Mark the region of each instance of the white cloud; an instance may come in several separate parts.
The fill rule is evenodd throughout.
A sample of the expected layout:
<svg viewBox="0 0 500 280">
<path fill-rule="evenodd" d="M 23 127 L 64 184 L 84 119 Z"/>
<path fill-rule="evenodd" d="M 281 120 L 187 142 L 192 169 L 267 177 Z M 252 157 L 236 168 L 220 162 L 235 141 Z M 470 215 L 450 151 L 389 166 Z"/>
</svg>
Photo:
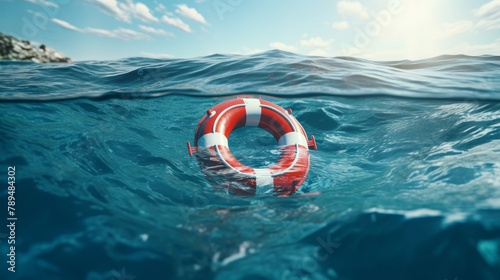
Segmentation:
<svg viewBox="0 0 500 280">
<path fill-rule="evenodd" d="M 67 22 L 56 18 L 52 18 L 51 21 L 64 28 L 75 31 L 81 32 L 82 30 Z"/>
<path fill-rule="evenodd" d="M 162 59 L 167 58 L 171 58 L 172 56 L 172 55 L 164 53 L 155 53 L 145 52 L 141 52 L 141 55 L 145 56 L 143 57 L 153 58 Z"/>
<path fill-rule="evenodd" d="M 139 28 L 145 32 L 152 34 L 164 36 L 169 37 L 174 37 L 174 34 L 170 32 L 166 31 L 162 29 L 155 29 L 155 28 L 142 25 L 139 25 Z"/>
<path fill-rule="evenodd" d="M 147 35 L 130 29 L 119 28 L 112 30 L 101 29 L 90 27 L 83 28 L 79 28 L 65 21 L 55 18 L 54 17 L 51 21 L 60 26 L 69 30 L 85 33 L 95 34 L 99 36 L 104 37 L 119 39 L 127 41 L 132 40 L 151 40 L 151 37 Z"/>
<path fill-rule="evenodd" d="M 191 30 L 190 26 L 182 21 L 181 19 L 167 16 L 168 15 L 164 15 L 162 18 L 162 21 L 168 24 L 178 28 L 186 32 L 191 32 Z"/>
<path fill-rule="evenodd" d="M 196 9 L 188 7 L 188 6 L 184 4 L 179 4 L 181 5 L 177 5 L 176 13 L 180 14 L 180 15 L 193 20 L 199 22 L 203 24 L 208 25 L 208 24 L 205 19 Z"/>
<path fill-rule="evenodd" d="M 346 21 L 342 21 L 338 22 L 331 23 L 333 24 L 331 25 L 333 29 L 340 30 L 344 30 L 348 28 L 349 28 L 349 23 Z"/>
<path fill-rule="evenodd" d="M 356 56 L 362 53 L 362 50 L 359 48 L 357 48 L 352 46 L 348 46 L 346 45 L 339 51 L 339 55 L 342 56 Z"/>
<path fill-rule="evenodd" d="M 478 18 L 480 22 L 477 22 L 476 27 L 481 28 L 488 30 L 500 29 L 500 0 L 493 0 L 483 5 L 478 9 L 474 11 L 474 16 Z"/>
<path fill-rule="evenodd" d="M 277 49 L 290 52 L 296 52 L 297 50 L 297 48 L 296 47 L 291 45 L 287 45 L 283 43 L 279 42 L 274 42 L 269 45 L 274 49 Z"/>
<path fill-rule="evenodd" d="M 160 3 L 155 9 L 155 11 L 160 12 L 164 12 L 166 11 L 166 7 L 162 4 Z"/>
<path fill-rule="evenodd" d="M 360 19 L 368 19 L 369 16 L 367 11 L 365 7 L 359 2 L 343 1 L 341 1 L 337 3 L 337 9 L 340 15 L 348 15 L 356 17 Z"/>
<path fill-rule="evenodd" d="M 312 37 L 312 38 L 305 40 L 301 40 L 300 43 L 302 46 L 311 47 L 325 47 L 329 45 L 330 45 L 333 40 L 326 41 L 319 37 Z"/>
<path fill-rule="evenodd" d="M 150 40 L 151 38 L 149 36 L 139 32 L 133 30 L 122 28 L 111 30 L 100 29 L 88 27 L 82 30 L 84 31 L 82 32 L 95 34 L 99 36 L 104 37 L 119 39 L 127 41 L 134 40 L 144 40 L 142 39 Z"/>
<path fill-rule="evenodd" d="M 44 0 L 24 0 L 26 1 L 35 4 L 37 4 L 45 6 L 54 8 L 58 8 L 59 7 L 56 3 Z"/>
<path fill-rule="evenodd" d="M 474 12 L 474 15 L 478 17 L 488 16 L 497 14 L 500 11 L 498 10 L 500 7 L 500 0 L 493 0 L 483 5 L 478 9 Z"/>
<path fill-rule="evenodd" d="M 112 15 L 118 20 L 130 23 L 131 21 L 131 17 L 138 19 L 145 22 L 158 22 L 159 20 L 154 16 L 149 8 L 143 3 L 139 2 L 135 3 L 131 0 L 124 0 L 120 1 L 114 0 L 88 0 L 90 3 L 95 5 L 103 11 L 108 14 Z"/>
<path fill-rule="evenodd" d="M 119 4 L 116 0 L 89 0 L 91 4 L 95 5 L 103 11 L 113 16 L 117 19 L 121 21 L 128 22 L 130 22 L 130 15 L 126 10 L 122 9 L 122 3 Z"/>
<path fill-rule="evenodd" d="M 140 20 L 147 22 L 158 22 L 157 18 L 153 16 L 149 8 L 144 4 L 139 2 L 134 4 L 132 2 L 131 5 L 134 5 L 129 8 L 131 13 L 137 18 Z"/>
<path fill-rule="evenodd" d="M 472 30 L 473 26 L 474 26 L 472 22 L 467 20 L 462 20 L 464 21 L 459 21 L 449 24 L 445 24 L 442 32 L 439 36 L 439 39 L 445 39 L 453 37 L 469 31 Z"/>
</svg>

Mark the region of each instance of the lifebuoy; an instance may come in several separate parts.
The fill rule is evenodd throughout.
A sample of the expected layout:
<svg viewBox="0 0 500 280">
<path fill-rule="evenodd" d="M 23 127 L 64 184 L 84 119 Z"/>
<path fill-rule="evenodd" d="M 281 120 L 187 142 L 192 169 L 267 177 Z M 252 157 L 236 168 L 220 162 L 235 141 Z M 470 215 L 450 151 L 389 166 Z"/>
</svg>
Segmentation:
<svg viewBox="0 0 500 280">
<path fill-rule="evenodd" d="M 187 141 L 188 150 L 191 157 L 194 151 L 203 173 L 212 181 L 217 183 L 218 187 L 225 187 L 231 193 L 243 195 L 253 195 L 257 192 L 264 192 L 271 191 L 279 195 L 287 195 L 296 192 L 305 179 L 309 170 L 310 161 L 309 148 L 318 149 L 313 135 L 309 141 L 305 131 L 300 123 L 291 115 L 292 111 L 283 108 L 271 102 L 260 99 L 250 98 L 241 98 L 225 101 L 208 110 L 206 114 L 199 122 L 195 132 L 193 148 Z M 232 131 L 243 126 L 250 126 L 259 127 L 271 133 L 277 141 L 280 148 L 280 158 L 276 164 L 267 168 L 252 168 L 241 163 L 231 154 L 228 144 L 228 138 Z"/>
</svg>

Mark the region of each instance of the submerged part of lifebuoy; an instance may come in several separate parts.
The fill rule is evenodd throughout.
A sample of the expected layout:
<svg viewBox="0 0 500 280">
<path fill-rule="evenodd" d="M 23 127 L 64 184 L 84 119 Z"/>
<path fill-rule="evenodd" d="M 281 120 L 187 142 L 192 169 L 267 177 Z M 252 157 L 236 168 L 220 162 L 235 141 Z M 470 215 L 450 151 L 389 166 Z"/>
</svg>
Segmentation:
<svg viewBox="0 0 500 280">
<path fill-rule="evenodd" d="M 249 98 L 242 98 L 225 101 L 208 110 L 204 117 L 200 121 L 195 132 L 194 147 L 187 142 L 188 150 L 191 157 L 195 151 L 199 165 L 203 173 L 218 187 L 225 187 L 231 193 L 245 195 L 252 195 L 256 193 L 271 191 L 279 195 L 287 195 L 296 192 L 307 176 L 310 163 L 309 148 L 318 149 L 313 135 L 309 141 L 305 131 L 299 122 L 291 115 L 292 111 L 288 111 L 273 103 L 261 99 Z M 240 163 L 231 153 L 228 146 L 228 138 L 232 131 L 243 126 L 250 126 L 259 127 L 271 133 L 278 142 L 280 153 L 280 158 L 277 163 L 267 168 L 253 168 Z"/>
</svg>

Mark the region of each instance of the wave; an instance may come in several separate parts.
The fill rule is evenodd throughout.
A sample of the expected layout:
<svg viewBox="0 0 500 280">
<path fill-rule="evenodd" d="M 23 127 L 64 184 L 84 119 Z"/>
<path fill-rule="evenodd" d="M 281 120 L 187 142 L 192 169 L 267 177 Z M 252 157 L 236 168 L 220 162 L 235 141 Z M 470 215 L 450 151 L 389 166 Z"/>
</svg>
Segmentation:
<svg viewBox="0 0 500 280">
<path fill-rule="evenodd" d="M 280 51 L 270 51 L 253 55 L 228 55 L 216 54 L 204 57 L 185 59 L 166 59 L 130 58 L 113 61 L 85 61 L 66 64 L 39 64 L 23 62 L 0 62 L 0 101 L 24 101 L 37 102 L 83 98 L 97 99 L 132 98 L 151 98 L 169 95 L 179 95 L 199 97 L 217 97 L 243 94 L 289 98 L 298 97 L 341 96 L 351 97 L 384 95 L 408 98 L 479 100 L 500 100 L 500 56 L 487 56 L 445 55 L 423 60 L 375 61 L 350 57 L 311 57 Z"/>
</svg>

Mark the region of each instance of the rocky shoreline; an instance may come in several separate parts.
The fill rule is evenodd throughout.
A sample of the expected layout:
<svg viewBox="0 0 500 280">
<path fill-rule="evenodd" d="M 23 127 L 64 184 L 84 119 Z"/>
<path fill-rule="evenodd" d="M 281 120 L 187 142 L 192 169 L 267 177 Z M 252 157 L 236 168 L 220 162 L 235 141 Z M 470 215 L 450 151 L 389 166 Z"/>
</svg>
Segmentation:
<svg viewBox="0 0 500 280">
<path fill-rule="evenodd" d="M 4 34 L 0 33 L 0 60 L 28 61 L 39 63 L 58 62 L 71 62 L 70 58 L 64 56 L 62 53 L 55 50 L 44 45 L 37 46 L 33 45 L 29 41 L 25 40 L 21 40 L 11 36 Z"/>
</svg>

